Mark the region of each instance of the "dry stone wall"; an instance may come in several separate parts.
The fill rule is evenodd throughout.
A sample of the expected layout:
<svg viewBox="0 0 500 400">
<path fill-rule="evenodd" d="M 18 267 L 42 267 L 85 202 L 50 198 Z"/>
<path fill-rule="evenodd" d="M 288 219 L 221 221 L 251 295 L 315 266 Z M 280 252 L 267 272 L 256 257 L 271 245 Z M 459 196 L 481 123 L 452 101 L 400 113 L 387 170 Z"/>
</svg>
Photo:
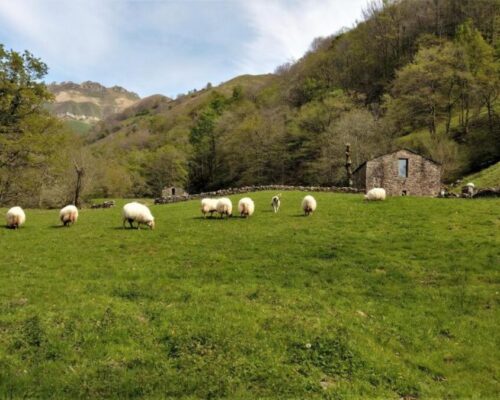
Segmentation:
<svg viewBox="0 0 500 400">
<path fill-rule="evenodd" d="M 196 194 L 186 194 L 179 196 L 171 196 L 156 198 L 154 201 L 155 204 L 166 204 L 197 199 L 205 198 L 226 196 L 251 192 L 262 191 L 276 191 L 277 193 L 283 191 L 323 192 L 344 193 L 360 193 L 363 191 L 358 189 L 349 187 L 332 187 L 310 186 L 298 186 L 276 185 L 265 185 L 261 186 L 247 186 L 239 188 L 230 188 Z"/>
</svg>

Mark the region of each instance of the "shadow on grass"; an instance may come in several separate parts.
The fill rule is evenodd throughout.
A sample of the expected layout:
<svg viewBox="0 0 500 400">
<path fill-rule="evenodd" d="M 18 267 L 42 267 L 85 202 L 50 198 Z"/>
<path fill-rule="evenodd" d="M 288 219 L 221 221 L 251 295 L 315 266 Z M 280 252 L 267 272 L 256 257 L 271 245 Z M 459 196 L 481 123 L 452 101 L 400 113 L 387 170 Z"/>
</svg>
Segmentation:
<svg viewBox="0 0 500 400">
<path fill-rule="evenodd" d="M 127 227 L 116 226 L 114 227 L 109 228 L 110 230 L 121 231 L 139 231 L 137 230 L 143 231 L 141 230 L 147 231 L 151 231 L 151 229 L 149 227 L 145 226 L 141 226 L 140 229 L 137 227 L 131 227 L 127 226 Z M 153 230 L 154 232 L 154 229 Z"/>
<path fill-rule="evenodd" d="M 198 217 L 194 217 L 191 219 L 196 220 L 202 220 L 211 221 L 223 221 L 229 219 L 234 219 L 245 218 L 239 216 L 233 215 L 232 217 L 228 218 L 227 217 L 221 218 L 219 216 L 215 217 L 202 217 L 204 216 Z"/>
<path fill-rule="evenodd" d="M 31 228 L 28 226 L 29 227 L 23 226 L 25 225 L 15 228 L 16 227 L 12 227 L 5 225 L 1 225 L 3 229 L 15 231 L 18 230 L 25 230 Z"/>
<path fill-rule="evenodd" d="M 310 216 L 303 214 L 296 214 L 291 216 L 294 218 L 305 218 L 313 215 L 308 215 Z"/>
</svg>

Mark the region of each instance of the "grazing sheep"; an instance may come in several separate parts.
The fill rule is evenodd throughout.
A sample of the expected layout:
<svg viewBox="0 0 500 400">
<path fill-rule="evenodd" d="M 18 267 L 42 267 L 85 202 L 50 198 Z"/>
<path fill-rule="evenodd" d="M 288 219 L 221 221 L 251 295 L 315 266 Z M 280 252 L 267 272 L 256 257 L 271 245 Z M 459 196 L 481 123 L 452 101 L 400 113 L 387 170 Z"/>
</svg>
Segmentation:
<svg viewBox="0 0 500 400">
<path fill-rule="evenodd" d="M 272 199 L 271 206 L 273 207 L 274 213 L 277 213 L 279 210 L 280 206 L 280 202 L 281 192 L 280 194 L 273 196 Z"/>
<path fill-rule="evenodd" d="M 201 200 L 201 211 L 205 218 L 206 214 L 210 213 L 210 216 L 214 215 L 212 214 L 217 211 L 217 199 L 216 199 L 205 198 Z"/>
<path fill-rule="evenodd" d="M 21 207 L 16 206 L 9 209 L 7 213 L 6 212 L 6 217 L 7 227 L 9 228 L 16 229 L 18 228 L 25 223 L 26 217 L 24 212 Z"/>
<path fill-rule="evenodd" d="M 465 194 L 469 197 L 473 197 L 475 190 L 475 184 L 471 182 L 470 182 L 465 185 Z"/>
<path fill-rule="evenodd" d="M 255 207 L 253 200 L 250 198 L 246 197 L 239 200 L 238 207 L 241 217 L 248 217 L 252 215 L 254 213 Z"/>
<path fill-rule="evenodd" d="M 150 229 L 154 229 L 155 224 L 154 219 L 148 207 L 139 203 L 135 202 L 131 202 L 126 204 L 123 208 L 123 226 L 125 229 L 125 224 L 128 220 L 131 228 L 133 228 L 133 221 L 137 222 L 137 229 L 140 229 L 140 224 L 146 224 Z"/>
<path fill-rule="evenodd" d="M 222 219 L 224 215 L 230 217 L 232 216 L 232 203 L 230 199 L 228 198 L 221 198 L 217 201 L 217 205 L 216 208 L 218 213 L 219 213 Z"/>
<path fill-rule="evenodd" d="M 302 202 L 302 208 L 306 216 L 307 216 L 313 213 L 316 209 L 317 205 L 316 201 L 313 196 L 309 195 L 305 196 Z"/>
<path fill-rule="evenodd" d="M 378 200 L 382 201 L 386 199 L 386 193 L 385 189 L 381 188 L 373 188 L 367 192 L 365 196 L 364 195 L 365 200 L 374 201 L 378 201 Z"/>
<path fill-rule="evenodd" d="M 64 226 L 69 226 L 70 224 L 74 224 L 77 221 L 79 213 L 77 208 L 73 205 L 68 205 L 66 206 L 60 210 L 60 219 Z"/>
</svg>

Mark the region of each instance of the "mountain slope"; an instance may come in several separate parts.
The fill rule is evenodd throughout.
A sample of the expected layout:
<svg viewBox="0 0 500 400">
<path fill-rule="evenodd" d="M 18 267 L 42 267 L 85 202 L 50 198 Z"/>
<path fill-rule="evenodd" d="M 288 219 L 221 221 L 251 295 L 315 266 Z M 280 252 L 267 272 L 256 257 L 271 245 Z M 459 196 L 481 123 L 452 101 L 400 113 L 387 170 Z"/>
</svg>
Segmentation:
<svg viewBox="0 0 500 400">
<path fill-rule="evenodd" d="M 465 183 L 469 182 L 473 182 L 476 186 L 481 188 L 492 187 L 500 187 L 500 162 L 499 162 L 479 172 L 464 177 L 462 181 Z"/>
<path fill-rule="evenodd" d="M 181 120 L 190 127 L 194 121 L 196 113 L 208 103 L 215 92 L 225 96 L 230 96 L 233 90 L 237 87 L 243 91 L 256 93 L 277 77 L 271 74 L 266 75 L 245 75 L 234 78 L 214 88 L 204 89 L 181 96 L 174 100 L 162 95 L 155 95 L 144 98 L 118 113 L 110 115 L 96 125 L 89 139 L 90 142 L 96 142 L 110 136 L 107 141 L 126 132 L 128 137 L 144 135 L 144 130 L 150 130 L 149 123 L 155 116 L 172 121 Z"/>
<path fill-rule="evenodd" d="M 48 106 L 51 112 L 62 119 L 80 121 L 90 124 L 95 123 L 112 115 L 120 112 L 138 102 L 140 98 L 136 93 L 130 92 L 120 86 L 115 86 L 108 88 L 96 82 L 87 81 L 80 84 L 71 82 L 55 83 L 48 85 L 48 89 L 55 97 L 55 101 Z"/>
</svg>

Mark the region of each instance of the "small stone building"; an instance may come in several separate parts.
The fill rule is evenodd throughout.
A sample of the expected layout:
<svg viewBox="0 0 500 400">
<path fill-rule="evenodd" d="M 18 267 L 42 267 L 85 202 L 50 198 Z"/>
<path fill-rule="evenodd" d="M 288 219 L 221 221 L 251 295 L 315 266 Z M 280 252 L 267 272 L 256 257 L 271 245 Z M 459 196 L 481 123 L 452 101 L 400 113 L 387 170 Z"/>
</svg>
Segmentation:
<svg viewBox="0 0 500 400">
<path fill-rule="evenodd" d="M 381 187 L 385 189 L 388 195 L 397 196 L 403 195 L 426 196 L 434 196 L 438 195 L 441 187 L 441 166 L 440 164 L 409 149 L 403 149 L 377 157 L 362 164 L 353 172 L 353 183 L 356 188 L 367 191 L 375 187 Z"/>
<path fill-rule="evenodd" d="M 164 187 L 162 191 L 161 196 L 162 198 L 166 198 L 172 196 L 183 196 L 188 194 L 183 188 L 179 187 Z"/>
</svg>

